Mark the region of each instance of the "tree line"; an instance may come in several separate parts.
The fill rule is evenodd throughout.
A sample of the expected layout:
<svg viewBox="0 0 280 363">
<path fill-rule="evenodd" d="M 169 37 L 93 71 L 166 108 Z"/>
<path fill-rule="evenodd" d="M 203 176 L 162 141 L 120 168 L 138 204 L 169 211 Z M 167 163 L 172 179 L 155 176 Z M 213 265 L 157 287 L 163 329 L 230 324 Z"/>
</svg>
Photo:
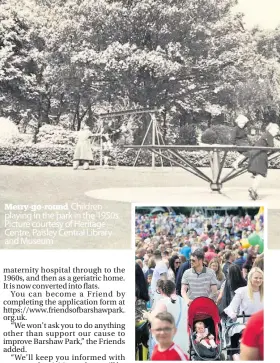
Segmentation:
<svg viewBox="0 0 280 363">
<path fill-rule="evenodd" d="M 237 0 L 118 0 L 20 0 L 3 0 L 0 6 L 0 116 L 10 117 L 24 129 L 31 124 L 36 131 L 44 124 L 61 125 L 72 130 L 79 130 L 83 121 L 94 126 L 99 112 L 132 108 L 158 108 L 160 124 L 164 138 L 177 138 L 189 129 L 189 125 L 197 125 L 203 122 L 209 127 L 216 120 L 223 123 L 231 123 L 236 114 L 242 112 L 253 120 L 262 122 L 279 121 L 280 90 L 279 83 L 280 28 L 268 31 L 257 28 L 249 30 L 245 28 L 243 15 L 232 11 Z M 137 135 L 142 138 L 149 122 L 148 115 L 137 117 Z"/>
</svg>

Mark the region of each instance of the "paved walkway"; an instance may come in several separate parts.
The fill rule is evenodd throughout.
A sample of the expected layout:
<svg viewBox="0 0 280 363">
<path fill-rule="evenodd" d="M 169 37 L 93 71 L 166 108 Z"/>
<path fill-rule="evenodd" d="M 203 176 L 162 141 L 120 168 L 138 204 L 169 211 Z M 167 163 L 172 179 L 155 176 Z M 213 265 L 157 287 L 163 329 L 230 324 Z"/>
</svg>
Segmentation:
<svg viewBox="0 0 280 363">
<path fill-rule="evenodd" d="M 37 248 L 119 248 L 129 248 L 131 243 L 130 202 L 149 204 L 190 205 L 259 205 L 266 204 L 269 208 L 269 222 L 268 226 L 269 236 L 268 247 L 273 248 L 278 248 L 277 234 L 279 234 L 280 224 L 280 170 L 269 170 L 268 178 L 264 180 L 260 193 L 261 200 L 253 202 L 248 196 L 247 188 L 253 180 L 246 174 L 225 184 L 221 194 L 211 192 L 208 184 L 183 170 L 178 168 L 158 168 L 154 170 L 150 168 L 129 168 L 121 167 L 114 169 L 98 169 L 73 171 L 72 168 L 0 166 L 0 201 L 2 205 L 0 212 L 0 233 L 1 243 L 0 248 L 15 248 L 11 246 L 4 245 L 4 203 L 21 204 L 54 204 L 73 203 L 102 205 L 102 211 L 119 215 L 118 221 L 111 220 L 108 227 L 112 232 L 111 236 L 90 237 L 86 236 L 61 238 L 56 239 L 54 246 L 38 245 Z M 34 246 L 18 245 L 16 248 L 34 248 Z"/>
</svg>

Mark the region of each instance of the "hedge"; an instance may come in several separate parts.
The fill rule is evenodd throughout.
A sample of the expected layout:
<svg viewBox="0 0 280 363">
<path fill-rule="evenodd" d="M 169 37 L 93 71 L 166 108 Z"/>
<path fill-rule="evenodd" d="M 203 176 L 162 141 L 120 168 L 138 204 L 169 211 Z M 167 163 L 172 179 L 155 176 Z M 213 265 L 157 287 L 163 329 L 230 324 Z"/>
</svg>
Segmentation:
<svg viewBox="0 0 280 363">
<path fill-rule="evenodd" d="M 28 145 L 12 145 L 2 144 L 0 147 L 0 165 L 15 165 L 38 166 L 68 166 L 72 165 L 73 147 L 57 145 L 44 145 L 40 144 Z M 110 157 L 109 163 L 114 165 L 116 161 L 121 166 L 132 166 L 135 160 L 138 151 L 134 149 L 129 149 L 115 148 Z M 182 151 L 181 154 L 198 167 L 209 167 L 209 162 L 208 153 L 204 151 L 189 151 L 191 152 Z M 147 150 L 141 150 L 137 164 L 137 166 L 151 166 L 151 153 Z M 226 159 L 225 166 L 230 168 L 238 153 L 234 152 L 229 152 Z M 270 168 L 280 168 L 280 156 L 270 162 Z M 160 158 L 156 155 L 156 165 L 160 167 L 161 163 Z M 165 166 L 170 166 L 169 161 L 163 160 Z M 99 153 L 96 159 L 99 164 Z"/>
<path fill-rule="evenodd" d="M 63 166 L 72 165 L 73 149 L 72 147 L 63 146 L 57 145 L 48 146 L 44 145 L 37 144 L 33 145 L 0 145 L 0 165 L 15 165 L 38 166 Z"/>
</svg>

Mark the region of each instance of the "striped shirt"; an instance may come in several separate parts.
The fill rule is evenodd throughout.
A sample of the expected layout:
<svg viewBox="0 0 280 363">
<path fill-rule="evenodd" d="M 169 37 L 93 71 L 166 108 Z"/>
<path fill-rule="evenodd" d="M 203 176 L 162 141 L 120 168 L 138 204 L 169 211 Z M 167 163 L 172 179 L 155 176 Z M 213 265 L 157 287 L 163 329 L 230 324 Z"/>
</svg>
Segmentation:
<svg viewBox="0 0 280 363">
<path fill-rule="evenodd" d="M 188 290 L 187 295 L 192 300 L 198 297 L 210 297 L 211 293 L 211 286 L 217 285 L 218 283 L 215 273 L 211 268 L 203 267 L 202 273 L 198 273 L 192 268 L 185 271 L 182 277 L 182 285 L 187 285 Z"/>
</svg>

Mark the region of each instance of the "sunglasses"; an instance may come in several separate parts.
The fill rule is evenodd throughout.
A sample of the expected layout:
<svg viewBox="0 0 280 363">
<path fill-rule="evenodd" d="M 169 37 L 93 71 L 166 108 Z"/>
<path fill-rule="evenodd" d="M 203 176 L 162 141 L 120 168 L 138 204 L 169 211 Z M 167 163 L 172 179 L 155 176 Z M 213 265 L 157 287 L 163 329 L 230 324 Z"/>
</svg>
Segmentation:
<svg viewBox="0 0 280 363">
<path fill-rule="evenodd" d="M 180 261 L 176 261 L 175 264 L 180 264 L 181 262 Z"/>
</svg>

